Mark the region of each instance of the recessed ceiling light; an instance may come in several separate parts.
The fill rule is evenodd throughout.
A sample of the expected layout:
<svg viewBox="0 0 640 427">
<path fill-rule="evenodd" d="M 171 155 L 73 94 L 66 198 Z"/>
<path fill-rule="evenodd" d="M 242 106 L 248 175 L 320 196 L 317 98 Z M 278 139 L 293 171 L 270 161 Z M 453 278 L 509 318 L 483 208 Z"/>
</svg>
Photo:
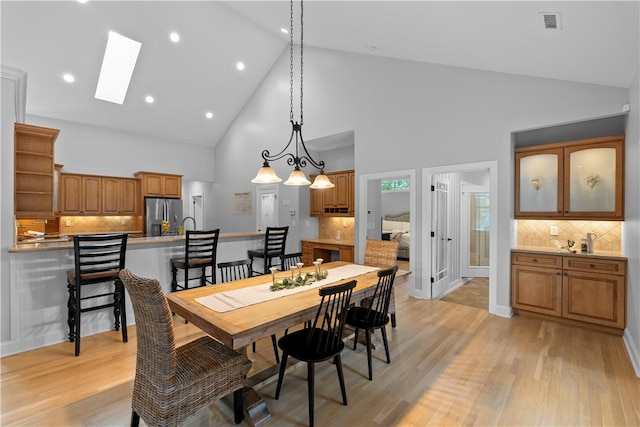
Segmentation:
<svg viewBox="0 0 640 427">
<path fill-rule="evenodd" d="M 285 34 L 287 34 L 290 32 L 285 28 L 280 28 L 280 31 Z"/>
<path fill-rule="evenodd" d="M 123 36 L 112 31 L 109 31 L 107 44 L 99 77 L 95 98 L 119 104 L 123 104 L 130 81 L 137 59 L 141 47 L 141 43 Z"/>
<path fill-rule="evenodd" d="M 63 76 L 64 81 L 65 81 L 69 83 L 73 83 L 75 81 L 75 77 L 72 74 L 66 73 Z"/>
<path fill-rule="evenodd" d="M 169 37 L 171 41 L 175 43 L 179 42 L 180 38 L 180 35 L 178 33 L 174 32 L 172 32 Z"/>
<path fill-rule="evenodd" d="M 208 119 L 212 119 L 213 117 L 213 113 L 211 112 L 206 112 L 205 117 Z"/>
<path fill-rule="evenodd" d="M 239 70 L 244 70 L 245 66 L 246 65 L 242 62 L 238 62 L 236 65 L 236 68 Z"/>
<path fill-rule="evenodd" d="M 83 4 L 87 3 L 88 0 L 77 0 L 78 2 Z"/>
<path fill-rule="evenodd" d="M 150 104 L 154 102 L 154 100 L 153 96 L 148 95 L 145 97 L 145 101 Z"/>
</svg>

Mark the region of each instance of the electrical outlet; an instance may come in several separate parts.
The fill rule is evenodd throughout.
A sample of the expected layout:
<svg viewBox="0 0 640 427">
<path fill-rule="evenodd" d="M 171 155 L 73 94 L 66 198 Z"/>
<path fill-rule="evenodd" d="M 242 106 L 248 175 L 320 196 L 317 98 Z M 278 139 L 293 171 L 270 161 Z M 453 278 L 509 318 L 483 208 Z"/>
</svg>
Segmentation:
<svg viewBox="0 0 640 427">
<path fill-rule="evenodd" d="M 558 234 L 558 227 L 556 226 L 550 226 L 550 235 L 553 236 L 557 236 Z"/>
<path fill-rule="evenodd" d="M 71 222 L 70 220 L 66 220 L 65 222 L 65 226 L 67 227 L 71 226 Z"/>
<path fill-rule="evenodd" d="M 121 220 L 121 225 L 125 225 L 126 224 L 126 220 L 124 219 Z"/>
</svg>

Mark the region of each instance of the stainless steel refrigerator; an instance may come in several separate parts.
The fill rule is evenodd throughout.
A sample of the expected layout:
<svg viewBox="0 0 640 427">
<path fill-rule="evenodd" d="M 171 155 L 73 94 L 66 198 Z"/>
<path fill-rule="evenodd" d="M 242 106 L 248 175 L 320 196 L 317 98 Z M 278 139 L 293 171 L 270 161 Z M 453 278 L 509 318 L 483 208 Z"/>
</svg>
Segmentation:
<svg viewBox="0 0 640 427">
<path fill-rule="evenodd" d="M 145 220 L 145 227 L 144 231 L 145 236 L 178 235 L 178 227 L 182 225 L 183 217 L 183 213 L 182 200 L 170 198 L 154 198 L 146 197 L 144 214 Z"/>
</svg>

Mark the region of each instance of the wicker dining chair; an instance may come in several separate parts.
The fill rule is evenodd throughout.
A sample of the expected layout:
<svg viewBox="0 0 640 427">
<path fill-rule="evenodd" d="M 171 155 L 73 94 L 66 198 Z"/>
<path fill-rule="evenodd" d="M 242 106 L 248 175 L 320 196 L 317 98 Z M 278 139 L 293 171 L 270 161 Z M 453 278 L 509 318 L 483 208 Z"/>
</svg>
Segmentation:
<svg viewBox="0 0 640 427">
<path fill-rule="evenodd" d="M 399 246 L 398 242 L 393 240 L 389 241 L 379 240 L 367 239 L 365 248 L 364 265 L 374 266 L 386 269 L 396 265 Z M 395 329 L 396 325 L 395 300 L 393 290 L 391 294 L 390 309 L 391 324 Z M 361 303 L 366 305 L 367 301 L 366 300 Z"/>
<path fill-rule="evenodd" d="M 133 389 L 131 426 L 138 426 L 141 417 L 148 426 L 179 426 L 202 407 L 226 395 L 233 393 L 234 399 L 234 421 L 239 424 L 243 419 L 242 396 L 245 377 L 251 366 L 251 362 L 243 356 L 208 336 L 202 337 L 176 348 L 172 317 L 168 303 L 157 280 L 137 277 L 125 268 L 119 275 L 129 294 L 133 306 L 136 323 L 137 339 L 137 357 L 135 378 Z"/>
</svg>

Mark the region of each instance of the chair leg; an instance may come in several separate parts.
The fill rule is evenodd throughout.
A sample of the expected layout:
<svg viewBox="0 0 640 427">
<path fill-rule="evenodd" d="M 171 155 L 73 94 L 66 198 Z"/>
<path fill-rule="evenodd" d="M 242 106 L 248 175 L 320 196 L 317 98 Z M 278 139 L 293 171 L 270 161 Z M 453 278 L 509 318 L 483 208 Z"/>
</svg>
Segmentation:
<svg viewBox="0 0 640 427">
<path fill-rule="evenodd" d="M 255 354 L 256 350 L 256 345 L 255 341 L 253 342 L 252 343 L 252 350 Z"/>
<path fill-rule="evenodd" d="M 119 293 L 120 297 L 120 314 L 122 333 L 123 342 L 128 342 L 127 322 L 126 319 L 126 303 L 125 305 L 126 300 L 125 289 L 124 284 L 118 278 L 117 280 L 120 291 Z"/>
<path fill-rule="evenodd" d="M 367 354 L 368 364 L 368 368 L 369 380 L 372 380 L 372 361 L 371 340 L 371 330 L 369 329 L 365 329 L 366 338 Z"/>
<path fill-rule="evenodd" d="M 121 316 L 121 287 L 117 278 L 114 282 L 114 291 L 113 295 L 114 301 L 113 305 L 114 319 L 114 329 L 119 332 L 121 324 L 120 322 Z"/>
<path fill-rule="evenodd" d="M 242 421 L 244 417 L 243 408 L 243 389 L 241 388 L 234 391 L 234 420 L 237 425 Z"/>
<path fill-rule="evenodd" d="M 278 348 L 277 344 L 276 335 L 272 333 L 271 338 L 275 356 L 276 363 L 279 363 L 280 361 Z"/>
<path fill-rule="evenodd" d="M 81 290 L 81 286 L 79 283 L 76 285 L 75 296 L 75 323 L 74 327 L 75 331 L 75 357 L 79 356 L 80 352 L 81 330 L 80 326 L 81 312 L 81 302 L 80 298 Z"/>
<path fill-rule="evenodd" d="M 139 425 L 140 418 L 138 414 L 134 411 L 132 411 L 132 413 L 130 425 L 132 427 L 138 427 Z"/>
<path fill-rule="evenodd" d="M 396 326 L 396 317 L 395 313 L 392 313 L 391 316 L 391 324 L 394 329 Z"/>
<path fill-rule="evenodd" d="M 384 325 L 381 329 L 383 340 L 387 361 L 387 363 L 391 363 L 390 356 L 389 348 L 388 343 L 386 331 L 386 327 Z"/>
<path fill-rule="evenodd" d="M 334 363 L 336 366 L 337 371 L 343 400 L 343 405 L 347 406 L 347 399 L 346 390 L 343 373 L 340 353 L 334 357 Z"/>
<path fill-rule="evenodd" d="M 202 268 L 201 269 L 200 286 L 206 286 L 206 267 L 204 267 Z"/>
<path fill-rule="evenodd" d="M 75 318 L 76 314 L 75 299 L 75 285 L 73 285 L 68 281 L 67 287 L 69 295 L 67 304 L 68 314 L 68 318 L 67 322 L 69 330 L 68 338 L 70 343 L 75 341 Z"/>
<path fill-rule="evenodd" d="M 359 328 L 356 327 L 355 330 L 354 337 L 354 341 L 353 350 L 356 350 L 358 339 L 359 332 Z"/>
<path fill-rule="evenodd" d="M 275 396 L 275 399 L 278 400 L 282 384 L 287 362 L 288 357 L 287 353 L 283 351 L 280 367 L 278 379 Z"/>
<path fill-rule="evenodd" d="M 173 263 L 171 266 L 172 281 L 171 282 L 171 290 L 172 292 L 176 292 L 177 290 L 177 268 Z"/>
<path fill-rule="evenodd" d="M 307 362 L 308 374 L 307 372 L 308 392 L 308 396 L 309 418 L 309 423 L 310 427 L 313 427 L 314 423 L 314 389 L 315 377 L 314 379 L 315 364 L 312 362 Z"/>
</svg>

